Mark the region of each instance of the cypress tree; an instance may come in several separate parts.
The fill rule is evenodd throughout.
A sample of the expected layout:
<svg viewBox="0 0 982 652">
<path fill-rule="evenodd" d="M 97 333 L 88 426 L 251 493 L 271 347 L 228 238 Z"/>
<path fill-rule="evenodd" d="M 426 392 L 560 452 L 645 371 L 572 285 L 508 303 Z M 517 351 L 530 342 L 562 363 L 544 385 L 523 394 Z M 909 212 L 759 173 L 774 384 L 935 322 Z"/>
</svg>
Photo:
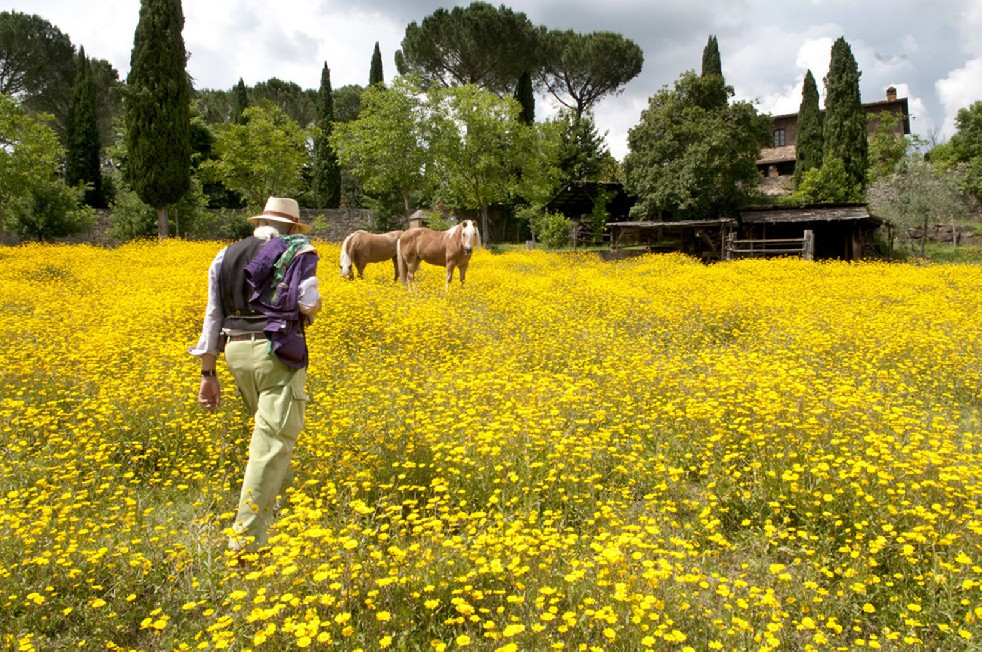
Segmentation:
<svg viewBox="0 0 982 652">
<path fill-rule="evenodd" d="M 710 35 L 703 52 L 701 77 L 713 83 L 707 87 L 705 99 L 699 104 L 707 110 L 718 109 L 723 109 L 727 107 L 729 94 L 722 71 L 721 60 L 716 35 Z"/>
<path fill-rule="evenodd" d="M 794 180 L 796 186 L 800 183 L 805 172 L 821 166 L 823 157 L 823 137 L 822 116 L 819 105 L 819 97 L 815 79 L 810 69 L 806 73 L 802 88 L 802 97 L 797 119 L 796 162 Z"/>
<path fill-rule="evenodd" d="M 868 149 L 866 117 L 861 102 L 859 87 L 860 72 L 850 47 L 843 37 L 839 37 L 832 46 L 829 72 L 825 80 L 826 92 L 823 133 L 824 155 L 841 159 L 850 178 L 863 189 L 867 187 Z"/>
<path fill-rule="evenodd" d="M 190 188 L 191 151 L 190 146 L 190 80 L 186 71 L 186 52 L 182 34 L 184 19 L 180 0 L 142 0 L 131 57 L 125 106 L 128 162 L 127 177 L 130 184 L 142 201 L 155 209 L 158 217 L 158 238 L 166 238 L 168 233 L 167 208 L 182 198 Z"/>
<path fill-rule="evenodd" d="M 379 44 L 377 41 L 374 47 L 371 63 L 369 79 L 369 86 L 372 86 L 376 84 L 384 84 L 383 70 L 382 65 L 382 59 Z"/>
<path fill-rule="evenodd" d="M 312 184 L 313 195 L 318 207 L 329 208 L 338 208 L 340 203 L 341 185 L 341 177 L 337 154 L 331 146 L 329 140 L 332 132 L 334 120 L 333 95 L 330 78 L 330 71 L 325 61 L 322 71 L 321 83 L 318 95 L 317 120 L 318 134 L 314 144 L 314 154 Z"/>
<path fill-rule="evenodd" d="M 707 44 L 704 49 L 702 59 L 702 65 L 701 76 L 705 76 L 713 74 L 723 77 L 721 65 L 721 60 L 716 35 L 710 35 Z"/>
<path fill-rule="evenodd" d="M 71 101 L 69 105 L 66 122 L 66 132 L 67 146 L 65 170 L 65 181 L 72 186 L 82 183 L 88 184 L 85 196 L 86 203 L 95 207 L 104 207 L 105 203 L 102 191 L 102 182 L 100 164 L 100 143 L 94 97 L 94 88 L 91 65 L 84 51 L 81 47 L 77 59 Z"/>
<path fill-rule="evenodd" d="M 245 122 L 243 115 L 244 110 L 249 106 L 247 89 L 241 77 L 232 91 L 229 121 L 233 124 L 244 124 Z"/>
<path fill-rule="evenodd" d="M 525 70 L 519 78 L 514 96 L 521 106 L 520 119 L 526 124 L 530 125 L 534 123 L 535 107 L 534 92 L 530 72 Z"/>
</svg>

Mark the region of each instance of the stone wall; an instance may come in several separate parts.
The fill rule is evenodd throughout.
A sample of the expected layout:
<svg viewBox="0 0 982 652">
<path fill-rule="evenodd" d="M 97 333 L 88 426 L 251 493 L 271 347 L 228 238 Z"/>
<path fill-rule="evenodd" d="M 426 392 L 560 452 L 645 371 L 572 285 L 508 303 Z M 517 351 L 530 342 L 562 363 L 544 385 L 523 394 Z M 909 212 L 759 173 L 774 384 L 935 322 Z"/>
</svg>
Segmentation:
<svg viewBox="0 0 982 652">
<path fill-rule="evenodd" d="M 306 223 L 311 224 L 313 228 L 310 235 L 315 238 L 332 242 L 340 242 L 354 230 L 363 229 L 373 232 L 377 230 L 372 212 L 368 209 L 358 209 L 344 208 L 342 209 L 301 209 L 301 218 Z"/>
<path fill-rule="evenodd" d="M 372 210 L 357 208 L 345 208 L 343 209 L 301 209 L 301 217 L 304 222 L 312 225 L 311 238 L 331 242 L 340 242 L 351 232 L 358 229 L 377 231 Z M 112 210 L 100 209 L 96 211 L 96 220 L 90 229 L 84 232 L 61 238 L 55 238 L 54 243 L 89 244 L 103 246 L 112 246 L 121 244 L 109 236 Z M 220 240 L 233 240 L 235 236 L 227 232 L 229 210 L 208 210 L 215 218 L 216 229 L 214 233 L 199 234 L 186 238 L 197 240 L 209 239 Z M 22 240 L 12 233 L 4 232 L 0 234 L 0 245 L 17 245 Z M 243 210 L 242 215 L 244 221 L 249 214 Z"/>
<path fill-rule="evenodd" d="M 978 227 L 967 225 L 952 226 L 943 224 L 932 224 L 927 227 L 927 241 L 943 244 L 972 245 L 982 244 L 982 237 L 980 237 Z M 923 228 L 913 228 L 908 231 L 910 240 L 917 242 L 921 240 Z"/>
</svg>

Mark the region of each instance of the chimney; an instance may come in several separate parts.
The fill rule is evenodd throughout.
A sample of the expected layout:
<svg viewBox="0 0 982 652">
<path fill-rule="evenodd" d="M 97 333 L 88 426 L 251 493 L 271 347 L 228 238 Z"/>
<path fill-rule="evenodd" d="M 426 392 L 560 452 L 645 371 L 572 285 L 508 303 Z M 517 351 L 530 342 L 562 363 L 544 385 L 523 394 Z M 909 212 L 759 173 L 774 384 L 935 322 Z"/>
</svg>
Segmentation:
<svg viewBox="0 0 982 652">
<path fill-rule="evenodd" d="M 886 89 L 886 99 L 889 101 L 895 101 L 897 98 L 897 92 L 895 86 L 891 86 Z"/>
</svg>

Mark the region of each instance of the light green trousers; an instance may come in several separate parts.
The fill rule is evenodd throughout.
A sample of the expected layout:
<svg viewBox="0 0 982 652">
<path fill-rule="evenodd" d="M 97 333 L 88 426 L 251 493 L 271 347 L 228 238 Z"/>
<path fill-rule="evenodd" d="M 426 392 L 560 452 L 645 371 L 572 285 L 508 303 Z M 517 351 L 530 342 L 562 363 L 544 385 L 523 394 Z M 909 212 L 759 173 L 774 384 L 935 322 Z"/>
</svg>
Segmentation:
<svg viewBox="0 0 982 652">
<path fill-rule="evenodd" d="M 229 342 L 226 347 L 226 359 L 246 408 L 254 414 L 254 425 L 236 518 L 233 527 L 235 534 L 229 539 L 229 548 L 235 550 L 254 550 L 266 546 L 269 528 L 279 494 L 287 489 L 292 479 L 290 463 L 295 444 L 304 424 L 304 415 L 308 397 L 304 390 L 307 369 L 291 369 L 267 351 L 267 341 L 261 337 L 256 340 Z"/>
</svg>

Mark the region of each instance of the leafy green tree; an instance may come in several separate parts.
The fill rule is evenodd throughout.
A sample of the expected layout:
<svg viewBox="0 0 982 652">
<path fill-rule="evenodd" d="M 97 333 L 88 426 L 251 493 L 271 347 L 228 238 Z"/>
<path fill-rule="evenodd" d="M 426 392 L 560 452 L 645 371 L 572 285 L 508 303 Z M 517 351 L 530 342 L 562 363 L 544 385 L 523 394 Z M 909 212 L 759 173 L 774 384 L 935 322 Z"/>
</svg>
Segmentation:
<svg viewBox="0 0 982 652">
<path fill-rule="evenodd" d="M 534 90 L 530 72 L 525 70 L 519 78 L 514 95 L 515 100 L 518 101 L 522 108 L 520 118 L 524 123 L 530 125 L 534 123 L 535 117 L 535 107 Z"/>
<path fill-rule="evenodd" d="M 30 201 L 33 188 L 40 183 L 48 183 L 55 179 L 63 154 L 63 150 L 57 133 L 50 125 L 50 116 L 43 120 L 30 114 L 13 98 L 6 94 L 0 94 L 0 237 L 8 220 L 11 209 Z"/>
<path fill-rule="evenodd" d="M 899 114 L 887 111 L 883 111 L 869 117 L 869 121 L 873 124 L 873 132 L 868 138 L 870 167 L 868 172 L 870 184 L 893 173 L 897 167 L 904 158 L 911 143 L 910 139 L 905 136 L 898 137 L 895 132 L 902 118 Z"/>
<path fill-rule="evenodd" d="M 544 42 L 544 75 L 548 92 L 562 105 L 572 110 L 577 121 L 598 101 L 605 96 L 618 93 L 624 85 L 633 79 L 640 73 L 643 63 L 643 52 L 637 44 L 619 34 L 608 32 L 596 32 L 588 34 L 554 30 L 547 33 Z"/>
<path fill-rule="evenodd" d="M 114 142 L 117 135 L 113 127 L 116 120 L 123 116 L 123 101 L 124 85 L 119 76 L 119 72 L 105 59 L 89 59 L 93 85 L 95 110 L 101 147 L 106 148 Z"/>
<path fill-rule="evenodd" d="M 371 61 L 369 79 L 369 86 L 377 84 L 384 84 L 384 80 L 382 60 L 379 44 L 377 41 L 374 46 L 374 49 Z"/>
<path fill-rule="evenodd" d="M 200 169 L 206 181 L 220 181 L 228 188 L 241 194 L 249 207 L 260 208 L 269 196 L 297 196 L 302 188 L 302 170 L 310 159 L 307 132 L 276 106 L 265 104 L 246 108 L 243 113 L 245 124 L 230 123 L 214 127 L 216 160 L 202 162 Z"/>
<path fill-rule="evenodd" d="M 555 119 L 561 126 L 559 135 L 560 143 L 558 166 L 562 171 L 565 180 L 598 180 L 609 153 L 606 147 L 604 138 L 597 130 L 592 112 L 588 112 L 578 118 L 572 110 L 564 109 L 559 112 Z"/>
<path fill-rule="evenodd" d="M 364 88 L 358 85 L 347 85 L 336 89 L 333 93 L 335 123 L 355 121 L 359 116 L 361 104 L 361 95 Z M 360 180 L 351 170 L 341 166 L 340 171 L 341 189 L 340 206 L 367 206 L 365 193 Z M 403 216 L 403 208 L 400 200 L 398 209 L 390 209 L 391 215 L 398 216 L 400 224 Z M 377 209 L 376 215 L 377 217 L 383 213 Z"/>
<path fill-rule="evenodd" d="M 982 101 L 977 101 L 970 106 L 961 109 L 957 112 L 955 122 L 956 131 L 946 144 L 933 148 L 929 153 L 931 163 L 940 169 L 960 169 L 960 183 L 963 191 L 974 196 L 977 200 L 982 201 Z"/>
<path fill-rule="evenodd" d="M 468 6 L 436 10 L 419 24 L 412 22 L 407 28 L 395 61 L 400 75 L 415 74 L 428 86 L 448 87 L 469 84 L 474 84 L 502 95 L 511 94 L 522 72 L 539 69 L 539 51 L 540 31 L 533 26 L 524 13 L 514 11 L 504 6 L 497 8 L 485 2 L 473 2 Z"/>
<path fill-rule="evenodd" d="M 40 16 L 30 15 L 15 11 L 0 12 L 0 93 L 17 97 L 25 109 L 37 113 L 48 113 L 54 117 L 53 125 L 58 133 L 63 135 L 75 72 L 75 50 L 68 36 Z"/>
<path fill-rule="evenodd" d="M 800 183 L 805 173 L 810 170 L 820 166 L 823 158 L 823 131 L 822 116 L 819 105 L 819 96 L 816 83 L 811 71 L 807 69 L 802 88 L 802 98 L 799 108 L 797 122 L 796 159 L 794 181 L 796 186 Z"/>
<path fill-rule="evenodd" d="M 530 214 L 542 212 L 549 201 L 568 178 L 567 172 L 562 167 L 564 134 L 570 123 L 562 114 L 542 123 L 537 123 L 528 126 L 525 136 L 528 140 L 528 147 L 522 158 L 514 194 L 518 200 L 518 209 L 528 211 L 522 218 L 527 220 Z"/>
<path fill-rule="evenodd" d="M 69 187 L 59 178 L 49 178 L 35 183 L 28 194 L 20 198 L 13 206 L 12 213 L 14 231 L 23 238 L 40 241 L 50 241 L 56 238 L 81 232 L 90 227 L 94 220 L 95 214 L 93 209 L 83 205 L 84 189 Z"/>
<path fill-rule="evenodd" d="M 66 128 L 67 147 L 65 167 L 65 182 L 71 186 L 85 184 L 85 200 L 88 205 L 96 207 L 105 207 L 102 186 L 100 143 L 94 98 L 94 88 L 90 63 L 85 54 L 84 49 L 80 49 L 72 98 L 67 117 Z"/>
<path fill-rule="evenodd" d="M 708 86 L 710 92 L 703 105 L 707 109 L 717 108 L 721 109 L 725 108 L 733 91 L 725 85 L 717 39 L 715 35 L 710 35 L 703 52 L 702 61 L 701 78 L 716 78 L 719 83 Z"/>
<path fill-rule="evenodd" d="M 929 224 L 949 224 L 953 226 L 966 212 L 964 198 L 959 188 L 960 180 L 957 173 L 948 171 L 939 174 L 933 171 L 930 163 L 916 155 L 902 159 L 891 174 L 879 178 L 872 183 L 869 192 L 870 206 L 876 213 L 898 227 L 902 239 L 912 243 L 911 232 L 920 231 L 919 245 L 920 255 L 924 255 Z"/>
<path fill-rule="evenodd" d="M 413 211 L 413 198 L 423 190 L 427 166 L 431 165 L 431 158 L 428 150 L 429 124 L 418 84 L 411 77 L 398 77 L 391 86 L 376 85 L 366 88 L 361 95 L 361 108 L 357 119 L 347 122 L 336 123 L 329 141 L 337 153 L 340 163 L 360 179 L 366 193 L 375 197 L 383 197 L 390 192 L 397 193 L 406 217 Z"/>
<path fill-rule="evenodd" d="M 249 105 L 248 91 L 241 76 L 236 85 L 233 87 L 230 99 L 230 106 L 229 121 L 238 124 L 243 124 L 243 113 Z"/>
<path fill-rule="evenodd" d="M 361 98 L 364 88 L 357 85 L 347 85 L 337 89 L 332 93 L 334 108 L 334 117 L 336 122 L 349 122 L 358 118 L 361 108 Z"/>
<path fill-rule="evenodd" d="M 317 117 L 317 111 L 318 95 L 317 91 L 308 91 L 303 89 L 296 83 L 283 81 L 275 78 L 254 85 L 249 94 L 249 100 L 253 105 L 267 102 L 278 108 L 302 127 L 306 128 L 313 124 Z"/>
<path fill-rule="evenodd" d="M 340 169 L 337 155 L 330 142 L 334 121 L 333 95 L 330 77 L 330 71 L 325 61 L 322 71 L 315 139 L 314 144 L 313 174 L 311 184 L 311 189 L 315 205 L 319 207 L 336 208 L 340 205 L 341 185 Z"/>
<path fill-rule="evenodd" d="M 432 148 L 440 184 L 438 194 L 448 205 L 480 211 L 482 235 L 490 242 L 495 238 L 489 229 L 488 210 L 493 203 L 502 203 L 516 194 L 521 174 L 532 158 L 533 149 L 529 129 L 520 119 L 521 107 L 513 98 L 502 98 L 491 92 L 470 84 L 452 88 L 435 90 L 431 95 L 434 122 Z"/>
<path fill-rule="evenodd" d="M 626 189 L 638 199 L 631 213 L 640 219 L 670 215 L 682 218 L 708 218 L 732 215 L 755 192 L 759 179 L 756 163 L 760 147 L 767 142 L 770 119 L 759 114 L 749 102 L 735 102 L 724 109 L 707 110 L 695 100 L 706 96 L 708 90 L 719 83 L 714 77 L 703 78 L 688 70 L 676 82 L 673 91 L 665 87 L 650 98 L 648 108 L 643 111 L 640 123 L 629 131 L 629 151 L 623 163 Z"/>
<path fill-rule="evenodd" d="M 856 184 L 865 189 L 867 181 L 868 161 L 867 122 L 861 100 L 859 86 L 860 72 L 850 47 L 843 37 L 839 37 L 832 46 L 830 66 L 825 82 L 826 89 L 825 112 L 823 130 L 823 158 L 830 156 L 841 159 L 849 178 Z"/>
<path fill-rule="evenodd" d="M 182 35 L 184 19 L 180 0 L 141 0 L 140 15 L 134 38 L 125 107 L 127 130 L 127 180 L 142 200 L 156 210 L 158 218 L 158 239 L 166 238 L 168 234 L 167 208 L 182 198 L 191 185 L 190 116 L 190 99 L 191 85 L 186 70 L 186 52 Z"/>
<path fill-rule="evenodd" d="M 838 203 L 857 202 L 862 200 L 863 196 L 862 186 L 849 175 L 842 160 L 831 154 L 827 154 L 820 167 L 811 169 L 804 173 L 796 191 L 790 196 L 789 201 L 793 203 Z"/>
<path fill-rule="evenodd" d="M 233 100 L 231 91 L 211 89 L 194 89 L 192 93 L 192 103 L 193 113 L 200 116 L 207 124 L 220 124 L 230 121 L 233 110 L 232 105 Z"/>
</svg>

